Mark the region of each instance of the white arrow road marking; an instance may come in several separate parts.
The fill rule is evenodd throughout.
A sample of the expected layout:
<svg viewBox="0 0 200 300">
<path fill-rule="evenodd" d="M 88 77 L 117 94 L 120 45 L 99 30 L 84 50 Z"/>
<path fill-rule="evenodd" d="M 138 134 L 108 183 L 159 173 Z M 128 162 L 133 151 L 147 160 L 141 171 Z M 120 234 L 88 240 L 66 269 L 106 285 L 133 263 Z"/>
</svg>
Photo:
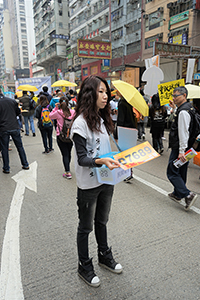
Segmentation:
<svg viewBox="0 0 200 300">
<path fill-rule="evenodd" d="M 35 192 L 37 192 L 37 162 L 35 162 L 30 165 L 30 170 L 23 170 L 18 173 L 11 178 L 17 182 L 15 191 L 12 200 L 9 213 L 7 220 L 4 239 L 3 244 L 1 260 L 0 287 L 0 300 L 24 300 L 23 290 L 21 278 L 20 256 L 19 235 L 19 229 L 21 209 L 23 201 L 25 189 L 26 187 Z"/>
</svg>

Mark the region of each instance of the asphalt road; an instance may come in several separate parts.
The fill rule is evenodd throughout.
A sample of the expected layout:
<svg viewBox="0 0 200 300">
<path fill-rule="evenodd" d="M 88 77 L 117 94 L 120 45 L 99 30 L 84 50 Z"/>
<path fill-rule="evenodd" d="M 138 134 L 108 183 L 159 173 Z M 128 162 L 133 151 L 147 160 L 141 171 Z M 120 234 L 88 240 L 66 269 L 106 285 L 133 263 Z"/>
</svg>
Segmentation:
<svg viewBox="0 0 200 300">
<path fill-rule="evenodd" d="M 108 300 L 176 299 L 200 299 L 200 264 L 199 259 L 200 237 L 200 228 L 199 223 L 200 217 L 200 169 L 191 163 L 188 172 L 188 188 L 195 192 L 199 195 L 195 205 L 196 210 L 185 211 L 183 206 L 174 202 L 167 197 L 167 193 L 172 191 L 172 187 L 166 176 L 166 169 L 169 152 L 167 148 L 167 141 L 164 141 L 165 151 L 162 156 L 134 169 L 134 178 L 130 184 L 122 182 L 116 185 L 113 199 L 113 203 L 108 226 L 108 239 L 116 260 L 123 265 L 123 274 L 115 275 L 97 265 L 97 248 L 93 232 L 90 238 L 90 255 L 93 259 L 95 270 L 101 280 L 101 286 L 95 289 L 86 285 L 77 275 L 76 231 L 77 227 L 76 184 L 73 160 L 71 168 L 73 178 L 69 180 L 62 178 L 63 168 L 59 150 L 54 139 L 54 153 L 42 155 L 43 148 L 40 133 L 36 130 L 36 137 L 22 135 L 29 162 L 35 169 L 35 177 L 29 179 L 30 171 L 21 171 L 21 166 L 15 147 L 11 144 L 10 160 L 11 172 L 8 176 L 0 172 L 0 243 L 1 261 L 0 300 L 19 300 L 23 299 L 32 300 L 83 300 L 87 299 L 96 300 L 104 299 Z M 17 282 L 16 278 L 10 280 L 12 289 L 3 297 L 7 282 L 2 280 L 3 276 L 2 269 L 5 270 L 10 261 L 4 259 L 3 248 L 8 222 L 7 220 L 14 197 L 18 201 L 20 191 L 16 191 L 18 183 L 11 178 L 20 171 L 26 186 L 22 201 L 19 228 L 19 236 L 7 236 L 8 245 L 12 245 L 14 238 L 19 240 L 20 271 L 18 275 L 22 285 L 21 289 L 18 294 L 16 284 L 12 285 L 13 281 Z M 15 263 L 16 248 L 9 250 L 4 253 L 12 252 L 10 257 L 14 258 L 14 263 L 10 265 L 8 272 L 13 272 L 12 268 Z M 38 190 L 29 190 L 35 182 Z M 151 141 L 148 128 L 147 131 L 147 140 Z M 111 145 L 115 150 L 115 144 Z"/>
</svg>

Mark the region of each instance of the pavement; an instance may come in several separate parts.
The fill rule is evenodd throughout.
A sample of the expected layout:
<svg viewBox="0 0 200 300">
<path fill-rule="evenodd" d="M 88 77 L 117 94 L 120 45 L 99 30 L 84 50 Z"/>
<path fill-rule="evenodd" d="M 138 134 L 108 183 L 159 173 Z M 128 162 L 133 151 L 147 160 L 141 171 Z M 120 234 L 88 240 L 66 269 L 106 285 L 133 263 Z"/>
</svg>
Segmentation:
<svg viewBox="0 0 200 300">
<path fill-rule="evenodd" d="M 77 265 L 76 232 L 78 223 L 76 201 L 76 183 L 73 159 L 71 165 L 72 179 L 68 180 L 62 177 L 63 172 L 62 159 L 54 138 L 54 152 L 46 155 L 42 154 L 43 149 L 41 136 L 37 129 L 35 137 L 23 135 L 23 141 L 30 164 L 37 162 L 37 191 L 25 190 L 20 219 L 20 257 L 21 277 L 24 299 L 31 300 L 87 300 L 113 299 L 124 300 L 185 299 L 189 300 L 200 299 L 200 265 L 199 261 L 200 235 L 199 219 L 200 215 L 200 194 L 199 181 L 200 169 L 191 163 L 188 172 L 188 188 L 197 193 L 198 198 L 195 204 L 196 210 L 185 211 L 183 206 L 174 202 L 167 197 L 167 193 L 172 191 L 172 187 L 166 176 L 166 168 L 170 151 L 167 151 L 167 140 L 163 142 L 165 150 L 162 156 L 135 168 L 133 172 L 134 178 L 130 184 L 122 182 L 116 185 L 113 200 L 108 227 L 108 240 L 116 260 L 123 265 L 123 273 L 119 275 L 114 274 L 98 266 L 96 241 L 93 232 L 90 236 L 90 255 L 93 259 L 95 270 L 101 281 L 100 288 L 92 288 L 86 285 L 77 275 Z M 5 233 L 6 223 L 16 183 L 11 177 L 21 171 L 21 167 L 17 152 L 11 141 L 10 161 L 11 171 L 9 175 L 0 173 L 0 201 L 1 205 L 0 222 L 0 253 L 2 248 Z M 152 142 L 148 127 L 146 133 L 146 140 Z M 18 298 L 4 298 L 0 300 L 14 300 Z M 111 140 L 113 150 L 117 149 Z"/>
</svg>

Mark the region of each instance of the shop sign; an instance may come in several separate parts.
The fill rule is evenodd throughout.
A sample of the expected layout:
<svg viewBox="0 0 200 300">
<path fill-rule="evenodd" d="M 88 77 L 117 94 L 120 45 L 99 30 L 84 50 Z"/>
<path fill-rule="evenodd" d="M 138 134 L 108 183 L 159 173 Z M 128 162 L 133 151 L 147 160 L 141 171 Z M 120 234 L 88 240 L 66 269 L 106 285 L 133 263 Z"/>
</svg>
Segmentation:
<svg viewBox="0 0 200 300">
<path fill-rule="evenodd" d="M 194 76 L 194 80 L 200 80 L 200 73 L 195 73 Z"/>
<path fill-rule="evenodd" d="M 152 48 L 154 43 L 154 42 L 159 41 L 159 38 L 157 34 L 156 36 L 145 39 L 145 49 Z"/>
<path fill-rule="evenodd" d="M 83 76 L 88 76 L 88 68 L 86 67 L 87 68 L 83 68 Z"/>
<path fill-rule="evenodd" d="M 80 57 L 92 58 L 107 59 L 112 59 L 112 53 L 111 44 L 110 42 L 94 41 L 82 39 L 78 39 L 77 41 L 78 55 Z"/>
<path fill-rule="evenodd" d="M 177 15 L 171 17 L 170 20 L 170 25 L 172 25 L 185 20 L 189 18 L 189 11 L 184 11 L 186 12 L 183 12 Z"/>
<path fill-rule="evenodd" d="M 101 72 L 108 72 L 110 68 L 109 66 L 101 66 Z"/>
<path fill-rule="evenodd" d="M 176 44 L 180 44 L 187 45 L 187 33 L 185 33 L 183 34 L 177 35 L 169 38 L 168 41 L 170 43 Z"/>
<path fill-rule="evenodd" d="M 154 55 L 167 56 L 179 57 L 183 57 L 190 54 L 191 47 L 190 46 L 174 44 L 170 43 L 157 42 L 156 40 L 154 48 Z"/>
<path fill-rule="evenodd" d="M 57 38 L 67 40 L 69 39 L 69 36 L 64 35 L 60 34 L 52 34 L 51 36 L 52 38 L 56 38 L 57 40 Z"/>
<path fill-rule="evenodd" d="M 97 75 L 98 73 L 98 66 L 96 65 L 91 67 L 90 68 L 90 74 L 93 75 Z"/>
<path fill-rule="evenodd" d="M 73 57 L 73 52 L 71 52 L 67 55 L 67 59 L 72 59 Z"/>
</svg>

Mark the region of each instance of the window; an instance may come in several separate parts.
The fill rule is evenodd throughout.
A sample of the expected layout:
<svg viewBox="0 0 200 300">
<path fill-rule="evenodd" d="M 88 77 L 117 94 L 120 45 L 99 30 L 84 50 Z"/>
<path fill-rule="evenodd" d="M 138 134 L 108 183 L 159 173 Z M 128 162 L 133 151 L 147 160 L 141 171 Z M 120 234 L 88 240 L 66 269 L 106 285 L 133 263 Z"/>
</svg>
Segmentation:
<svg viewBox="0 0 200 300">
<path fill-rule="evenodd" d="M 61 22 L 59 22 L 59 28 L 63 28 L 63 23 Z"/>
<path fill-rule="evenodd" d="M 26 22 L 26 19 L 21 17 L 20 18 L 21 23 L 22 22 Z"/>
<path fill-rule="evenodd" d="M 27 41 L 22 41 L 22 45 L 27 45 Z"/>
<path fill-rule="evenodd" d="M 27 35 L 22 35 L 22 39 L 27 39 Z"/>
<path fill-rule="evenodd" d="M 137 41 L 139 42 L 130 43 L 132 44 L 127 45 L 127 55 L 139 52 L 141 51 L 141 41 Z"/>
<path fill-rule="evenodd" d="M 21 29 L 21 33 L 26 33 L 26 29 Z"/>
<path fill-rule="evenodd" d="M 23 52 L 23 56 L 28 56 L 28 52 Z"/>
<path fill-rule="evenodd" d="M 21 23 L 21 27 L 24 28 L 26 28 L 26 24 L 25 23 Z"/>
<path fill-rule="evenodd" d="M 25 16 L 25 11 L 20 11 L 20 16 Z"/>
<path fill-rule="evenodd" d="M 62 14 L 62 10 L 59 10 L 59 16 L 62 16 L 63 12 Z"/>
<path fill-rule="evenodd" d="M 26 46 L 22 46 L 22 49 L 28 51 L 28 47 Z"/>
<path fill-rule="evenodd" d="M 151 14 L 149 14 L 149 18 L 147 19 L 146 20 L 146 31 L 148 31 L 154 29 L 163 25 L 163 12 L 155 11 L 157 12 L 155 12 Z"/>
</svg>

